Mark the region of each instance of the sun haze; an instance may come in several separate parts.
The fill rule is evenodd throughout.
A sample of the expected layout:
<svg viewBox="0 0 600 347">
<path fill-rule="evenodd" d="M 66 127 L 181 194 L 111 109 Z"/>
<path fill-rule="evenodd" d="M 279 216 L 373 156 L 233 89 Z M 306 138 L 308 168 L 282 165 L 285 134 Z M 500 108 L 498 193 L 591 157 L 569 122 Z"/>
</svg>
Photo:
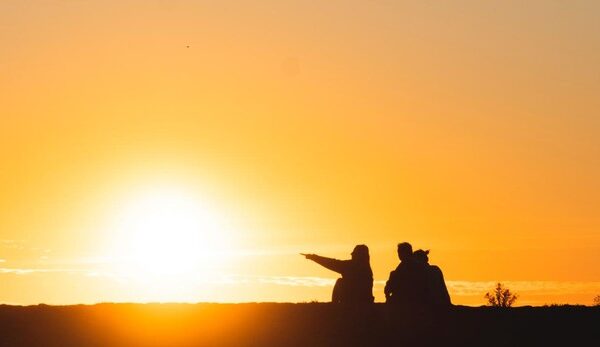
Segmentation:
<svg viewBox="0 0 600 347">
<path fill-rule="evenodd" d="M 600 291 L 600 54 L 599 3 L 595 1 L 450 1 L 233 1 L 201 2 L 185 1 L 1 1 L 0 10 L 0 303 L 67 304 L 112 301 L 220 301 L 328 301 L 336 275 L 310 264 L 298 253 L 315 253 L 346 260 L 357 243 L 369 245 L 376 301 L 383 301 L 383 284 L 397 264 L 396 244 L 407 240 L 416 248 L 430 249 L 429 260 L 442 268 L 454 304 L 484 305 L 483 295 L 499 280 L 521 295 L 518 304 L 589 304 Z"/>
</svg>

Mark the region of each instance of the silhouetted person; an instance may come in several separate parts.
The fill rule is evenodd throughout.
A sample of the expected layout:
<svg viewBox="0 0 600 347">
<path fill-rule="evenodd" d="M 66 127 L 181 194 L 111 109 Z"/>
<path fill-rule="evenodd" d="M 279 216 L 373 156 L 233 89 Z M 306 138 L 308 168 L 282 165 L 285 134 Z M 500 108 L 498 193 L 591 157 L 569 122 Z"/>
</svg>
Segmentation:
<svg viewBox="0 0 600 347">
<path fill-rule="evenodd" d="M 444 310 L 452 306 L 450 296 L 445 283 L 442 271 L 438 266 L 429 264 L 429 257 L 428 259 L 429 250 L 420 250 L 414 251 L 413 256 L 414 260 L 419 264 L 424 267 L 427 277 L 427 304 L 436 311 Z"/>
<path fill-rule="evenodd" d="M 373 275 L 370 263 L 369 251 L 367 245 L 357 245 L 352 252 L 350 260 L 340 260 L 321 256 L 314 254 L 301 254 L 307 258 L 315 262 L 330 270 L 340 273 L 343 276 L 337 280 L 334 287 L 332 295 L 332 302 L 337 303 L 373 303 L 374 299 L 372 294 L 373 282 Z"/>
<path fill-rule="evenodd" d="M 432 315 L 431 304 L 429 306 L 427 265 L 416 261 L 411 245 L 406 242 L 398 244 L 397 252 L 400 262 L 396 269 L 391 272 L 384 289 L 388 315 L 389 331 L 394 333 L 389 337 L 393 342 L 408 346 L 423 346 L 436 345 L 431 343 L 431 334 L 438 329 L 432 324 L 436 315 Z"/>
<path fill-rule="evenodd" d="M 442 272 L 438 266 L 429 264 L 429 250 L 425 250 L 419 249 L 413 253 L 412 257 L 417 266 L 422 268 L 426 278 L 425 299 L 423 303 L 423 307 L 416 313 L 418 320 L 411 327 L 415 332 L 414 336 L 425 345 L 438 346 L 444 341 L 444 335 L 449 332 L 447 329 L 450 310 L 452 305 Z"/>
<path fill-rule="evenodd" d="M 411 244 L 407 242 L 398 244 L 397 252 L 400 262 L 396 269 L 390 272 L 390 276 L 385 286 L 384 291 L 386 298 L 386 302 L 397 309 L 407 311 L 417 311 L 426 306 L 427 298 L 427 276 L 424 266 L 415 261 Z"/>
</svg>

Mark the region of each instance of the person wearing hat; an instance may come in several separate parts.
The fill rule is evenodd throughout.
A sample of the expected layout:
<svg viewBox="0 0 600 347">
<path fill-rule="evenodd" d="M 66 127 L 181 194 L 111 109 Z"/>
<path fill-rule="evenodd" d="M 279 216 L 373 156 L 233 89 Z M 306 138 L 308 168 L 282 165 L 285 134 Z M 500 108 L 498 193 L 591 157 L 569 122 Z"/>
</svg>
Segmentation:
<svg viewBox="0 0 600 347">
<path fill-rule="evenodd" d="M 342 275 L 335 283 L 332 294 L 332 302 L 337 303 L 374 303 L 374 297 L 372 293 L 373 283 L 373 275 L 370 263 L 370 259 L 368 247 L 363 244 L 355 246 L 351 254 L 351 259 L 347 260 L 341 260 L 320 256 L 321 255 L 301 253 L 305 258 L 311 260 L 328 269 L 336 272 Z"/>
<path fill-rule="evenodd" d="M 430 306 L 437 311 L 442 311 L 452 306 L 450 297 L 444 278 L 442 271 L 438 266 L 429 263 L 429 250 L 425 250 L 419 249 L 412 254 L 415 261 L 423 266 L 426 272 L 427 280 L 427 295 Z"/>
</svg>

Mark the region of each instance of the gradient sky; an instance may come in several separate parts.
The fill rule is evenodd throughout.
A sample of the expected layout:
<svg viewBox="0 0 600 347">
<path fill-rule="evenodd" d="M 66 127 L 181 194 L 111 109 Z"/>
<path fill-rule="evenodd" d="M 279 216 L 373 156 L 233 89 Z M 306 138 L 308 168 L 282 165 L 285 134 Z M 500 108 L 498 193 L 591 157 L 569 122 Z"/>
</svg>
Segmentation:
<svg viewBox="0 0 600 347">
<path fill-rule="evenodd" d="M 430 261 L 442 267 L 454 304 L 484 305 L 483 294 L 499 280 L 521 295 L 517 305 L 565 303 L 590 305 L 600 292 L 600 3 L 596 1 L 394 1 L 390 0 L 282 1 L 3 0 L 0 4 L 0 302 L 22 304 L 65 304 L 110 301 L 328 301 L 336 275 L 297 255 L 303 251 L 344 259 L 359 242 L 370 246 L 377 301 L 383 301 L 382 284 L 397 263 L 395 245 L 403 240 L 430 251 Z M 128 209 L 164 192 L 196 201 L 219 225 L 201 237 L 220 239 L 228 254 L 201 264 L 202 272 L 187 272 L 185 281 L 138 278 L 122 270 L 130 235 L 115 225 Z M 168 260 L 173 253 L 156 251 L 147 263 L 186 267 Z"/>
</svg>

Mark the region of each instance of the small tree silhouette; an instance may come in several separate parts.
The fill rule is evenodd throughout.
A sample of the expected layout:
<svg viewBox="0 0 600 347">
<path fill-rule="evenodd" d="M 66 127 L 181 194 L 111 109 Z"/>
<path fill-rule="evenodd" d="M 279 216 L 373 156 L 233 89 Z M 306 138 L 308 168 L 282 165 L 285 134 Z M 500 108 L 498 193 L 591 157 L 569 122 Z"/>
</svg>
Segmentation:
<svg viewBox="0 0 600 347">
<path fill-rule="evenodd" d="M 596 296 L 595 297 L 593 301 L 594 303 L 594 306 L 600 306 L 600 295 L 598 295 Z"/>
<path fill-rule="evenodd" d="M 511 307 L 517 299 L 518 297 L 517 293 L 513 293 L 507 288 L 505 288 L 503 284 L 497 282 L 497 284 L 493 291 L 486 293 L 484 296 L 490 306 L 495 307 Z"/>
</svg>

